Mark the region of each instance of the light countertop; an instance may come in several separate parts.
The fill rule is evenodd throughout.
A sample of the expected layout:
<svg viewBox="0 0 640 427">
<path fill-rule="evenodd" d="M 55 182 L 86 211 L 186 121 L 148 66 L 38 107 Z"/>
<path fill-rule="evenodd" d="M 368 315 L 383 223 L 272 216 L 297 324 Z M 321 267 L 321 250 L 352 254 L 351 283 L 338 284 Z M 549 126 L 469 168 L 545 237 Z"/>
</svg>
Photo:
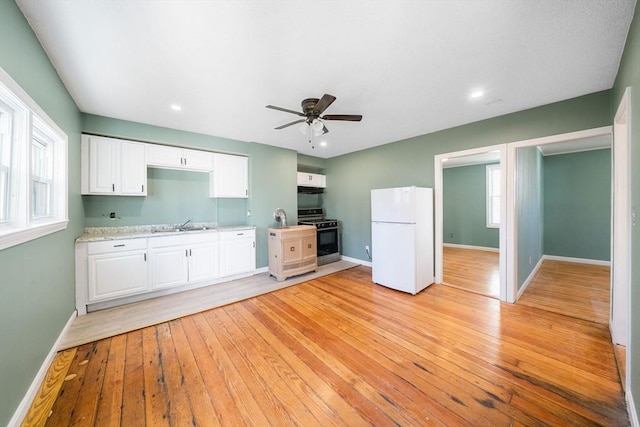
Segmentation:
<svg viewBox="0 0 640 427">
<path fill-rule="evenodd" d="M 232 226 L 218 226 L 217 223 L 190 223 L 187 230 L 183 231 L 176 231 L 176 224 L 123 226 L 107 227 L 91 227 L 85 228 L 85 232 L 76 239 L 76 243 L 123 239 L 146 238 L 150 238 L 171 235 L 176 235 L 198 233 L 215 233 L 221 231 L 255 230 L 255 226 L 244 225 Z"/>
</svg>

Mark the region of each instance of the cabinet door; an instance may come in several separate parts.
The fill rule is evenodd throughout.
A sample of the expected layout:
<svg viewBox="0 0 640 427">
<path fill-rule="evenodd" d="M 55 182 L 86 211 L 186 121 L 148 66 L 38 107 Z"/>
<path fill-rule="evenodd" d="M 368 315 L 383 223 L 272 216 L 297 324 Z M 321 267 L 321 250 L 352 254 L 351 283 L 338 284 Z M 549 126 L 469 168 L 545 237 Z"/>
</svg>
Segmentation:
<svg viewBox="0 0 640 427">
<path fill-rule="evenodd" d="M 297 185 L 300 186 L 311 186 L 311 183 L 312 179 L 311 174 L 302 172 L 297 172 Z"/>
<path fill-rule="evenodd" d="M 221 272 L 222 276 L 227 276 L 255 271 L 255 235 L 253 231 L 251 232 L 228 232 L 222 233 L 220 249 L 221 251 Z"/>
<path fill-rule="evenodd" d="M 88 145 L 89 155 L 89 184 L 88 189 L 90 194 L 105 194 L 112 195 L 120 188 L 116 188 L 116 183 L 119 172 L 119 154 L 118 152 L 119 146 L 116 141 L 111 139 L 98 137 L 89 137 Z"/>
<path fill-rule="evenodd" d="M 198 282 L 216 278 L 220 276 L 219 261 L 219 256 L 218 243 L 214 244 L 211 244 L 195 246 L 190 249 L 189 255 L 189 282 Z"/>
<path fill-rule="evenodd" d="M 248 157 L 220 154 L 214 154 L 214 169 L 210 176 L 210 197 L 239 198 L 244 198 L 248 197 Z"/>
<path fill-rule="evenodd" d="M 166 167 L 179 169 L 183 167 L 183 160 L 182 149 L 154 144 L 146 144 L 146 158 L 148 166 Z"/>
<path fill-rule="evenodd" d="M 201 151 L 185 149 L 183 152 L 183 167 L 187 169 L 200 171 L 204 171 L 208 172 L 212 170 L 213 166 L 212 153 Z"/>
<path fill-rule="evenodd" d="M 302 238 L 301 244 L 302 248 L 301 252 L 302 254 L 302 259 L 304 260 L 318 256 L 317 255 L 317 240 L 314 232 L 313 235 L 307 236 Z"/>
<path fill-rule="evenodd" d="M 305 186 L 322 188 L 326 188 L 326 176 L 324 175 L 311 173 L 301 172 L 297 172 L 297 186 Z"/>
<path fill-rule="evenodd" d="M 146 195 L 147 185 L 147 174 L 145 158 L 145 146 L 139 143 L 121 142 L 120 159 L 120 175 L 121 179 L 120 194 L 125 195 Z"/>
<path fill-rule="evenodd" d="M 287 238 L 282 240 L 282 259 L 285 264 L 293 262 L 297 262 L 302 260 L 302 239 L 298 238 Z"/>
<path fill-rule="evenodd" d="M 150 251 L 151 271 L 151 284 L 153 290 L 182 285 L 188 283 L 188 247 L 183 247 L 170 247 L 153 249 Z"/>
<path fill-rule="evenodd" d="M 90 255 L 88 258 L 88 273 L 89 301 L 93 302 L 111 299 L 144 292 L 148 290 L 147 272 L 146 251 L 130 251 L 113 254 L 105 253 L 107 254 Z"/>
</svg>

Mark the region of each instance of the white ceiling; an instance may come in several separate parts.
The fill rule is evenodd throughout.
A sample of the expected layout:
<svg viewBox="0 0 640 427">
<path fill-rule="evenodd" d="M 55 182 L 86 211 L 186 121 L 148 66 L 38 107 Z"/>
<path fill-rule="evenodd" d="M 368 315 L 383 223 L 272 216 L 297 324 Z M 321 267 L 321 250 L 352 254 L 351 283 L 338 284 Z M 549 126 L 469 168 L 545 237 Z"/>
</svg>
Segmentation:
<svg viewBox="0 0 640 427">
<path fill-rule="evenodd" d="M 346 1 L 206 1 L 16 0 L 81 111 L 89 113 L 245 141 L 270 144 L 325 158 L 611 88 L 615 79 L 636 0 Z M 272 128 L 297 119 L 295 115 L 264 108 L 267 103 L 299 111 L 302 98 L 320 97 L 326 92 L 338 98 L 325 114 L 363 114 L 362 122 L 325 122 L 330 132 L 323 137 L 328 146 L 313 149 L 295 126 L 278 131 Z M 484 90 L 482 98 L 470 99 L 470 92 Z M 171 104 L 182 105 L 182 112 L 172 111 Z"/>
</svg>

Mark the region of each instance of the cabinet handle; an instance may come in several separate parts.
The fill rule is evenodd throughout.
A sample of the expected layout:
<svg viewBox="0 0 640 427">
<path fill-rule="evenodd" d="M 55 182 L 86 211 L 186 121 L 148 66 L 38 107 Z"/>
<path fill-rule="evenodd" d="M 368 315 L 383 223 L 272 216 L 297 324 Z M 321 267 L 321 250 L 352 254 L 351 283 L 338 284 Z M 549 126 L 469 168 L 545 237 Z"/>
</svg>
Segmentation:
<svg viewBox="0 0 640 427">
<path fill-rule="evenodd" d="M 112 183 L 112 191 L 115 192 L 115 185 L 116 184 Z"/>
<path fill-rule="evenodd" d="M 244 235 L 244 233 L 238 233 L 235 235 L 239 236 Z"/>
<path fill-rule="evenodd" d="M 113 245 L 113 247 L 125 247 L 125 244 L 116 244 L 118 245 Z"/>
<path fill-rule="evenodd" d="M 188 257 L 189 256 L 188 253 L 188 249 L 185 249 L 185 256 Z"/>
<path fill-rule="evenodd" d="M 141 185 L 141 192 L 144 193 L 144 185 Z"/>
<path fill-rule="evenodd" d="M 245 189 L 245 195 L 248 195 L 248 189 Z"/>
<path fill-rule="evenodd" d="M 257 247 L 256 246 L 256 245 L 255 241 L 251 242 L 253 243 L 253 248 Z"/>
<path fill-rule="evenodd" d="M 308 248 L 311 249 L 312 245 L 310 244 L 308 244 Z"/>
<path fill-rule="evenodd" d="M 192 256 L 192 251 L 193 250 L 189 249 L 189 256 Z"/>
<path fill-rule="evenodd" d="M 147 255 L 148 254 L 144 253 L 144 260 L 146 263 L 147 259 Z"/>
<path fill-rule="evenodd" d="M 290 251 L 294 252 L 295 251 L 295 247 L 291 246 L 293 247 L 290 247 Z"/>
</svg>

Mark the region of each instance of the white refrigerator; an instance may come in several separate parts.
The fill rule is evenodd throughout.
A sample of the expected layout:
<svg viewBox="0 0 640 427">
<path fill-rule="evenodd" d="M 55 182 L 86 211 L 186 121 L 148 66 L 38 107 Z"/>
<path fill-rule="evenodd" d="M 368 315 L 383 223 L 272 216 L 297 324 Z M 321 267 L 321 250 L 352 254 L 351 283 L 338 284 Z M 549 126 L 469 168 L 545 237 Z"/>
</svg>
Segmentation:
<svg viewBox="0 0 640 427">
<path fill-rule="evenodd" d="M 434 282 L 433 209 L 433 188 L 409 187 L 378 189 L 371 190 L 372 240 L 372 278 L 375 283 L 412 294 L 416 294 Z"/>
</svg>

